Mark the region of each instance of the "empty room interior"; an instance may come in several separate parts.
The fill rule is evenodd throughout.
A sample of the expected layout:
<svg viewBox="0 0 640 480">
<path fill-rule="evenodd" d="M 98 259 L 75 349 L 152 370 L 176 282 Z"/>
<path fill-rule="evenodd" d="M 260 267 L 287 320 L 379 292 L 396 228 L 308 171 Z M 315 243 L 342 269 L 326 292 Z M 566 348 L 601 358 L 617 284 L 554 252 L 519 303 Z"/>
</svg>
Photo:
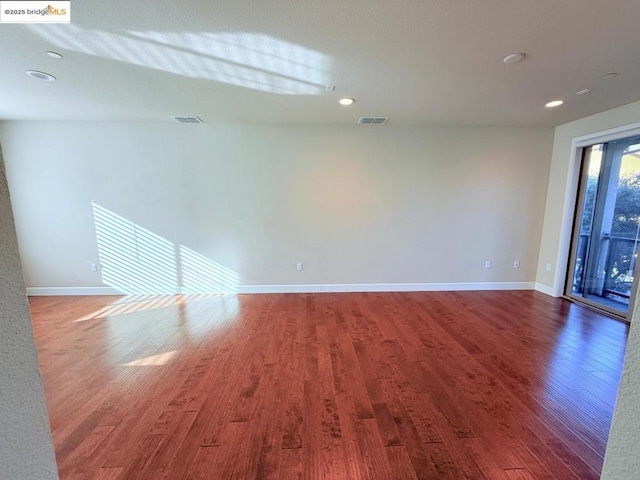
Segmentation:
<svg viewBox="0 0 640 480">
<path fill-rule="evenodd" d="M 0 23 L 0 480 L 490 479 L 633 480 L 640 477 L 640 306 L 637 302 L 640 238 L 640 5 L 637 0 L 335 1 L 286 0 L 161 3 L 148 1 L 120 2 L 1 2 Z"/>
</svg>

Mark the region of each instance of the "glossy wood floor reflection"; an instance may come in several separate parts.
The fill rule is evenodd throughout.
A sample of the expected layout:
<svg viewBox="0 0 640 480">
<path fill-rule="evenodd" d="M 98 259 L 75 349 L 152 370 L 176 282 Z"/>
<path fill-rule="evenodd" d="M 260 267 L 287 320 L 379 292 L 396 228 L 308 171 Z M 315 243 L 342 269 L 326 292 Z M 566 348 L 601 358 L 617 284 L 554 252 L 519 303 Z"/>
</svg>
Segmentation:
<svg viewBox="0 0 640 480">
<path fill-rule="evenodd" d="M 437 293 L 305 294 L 234 296 L 116 297 L 31 298 L 31 307 L 60 475 L 65 479 L 242 479 L 595 479 L 599 477 L 622 365 L 628 326 L 578 306 L 534 292 L 441 292 Z"/>
</svg>

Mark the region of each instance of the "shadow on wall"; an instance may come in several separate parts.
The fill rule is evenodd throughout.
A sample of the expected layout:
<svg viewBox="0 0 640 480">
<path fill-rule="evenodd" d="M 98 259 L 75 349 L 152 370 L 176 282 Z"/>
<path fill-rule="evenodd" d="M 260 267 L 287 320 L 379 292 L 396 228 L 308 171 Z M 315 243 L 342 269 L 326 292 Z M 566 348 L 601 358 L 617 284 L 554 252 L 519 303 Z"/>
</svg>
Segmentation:
<svg viewBox="0 0 640 480">
<path fill-rule="evenodd" d="M 126 294 L 225 294 L 238 293 L 239 277 L 237 273 L 205 257 L 183 245 L 176 245 L 170 241 L 118 215 L 94 202 L 93 210 L 97 243 L 103 283 Z"/>
<path fill-rule="evenodd" d="M 316 51 L 262 34 L 241 32 L 235 33 L 131 31 L 117 32 L 88 29 L 76 24 L 51 25 L 27 27 L 48 42 L 64 49 L 194 78 L 206 79 L 275 94 L 304 95 L 319 95 L 325 92 L 326 85 L 331 79 L 331 58 Z"/>
</svg>

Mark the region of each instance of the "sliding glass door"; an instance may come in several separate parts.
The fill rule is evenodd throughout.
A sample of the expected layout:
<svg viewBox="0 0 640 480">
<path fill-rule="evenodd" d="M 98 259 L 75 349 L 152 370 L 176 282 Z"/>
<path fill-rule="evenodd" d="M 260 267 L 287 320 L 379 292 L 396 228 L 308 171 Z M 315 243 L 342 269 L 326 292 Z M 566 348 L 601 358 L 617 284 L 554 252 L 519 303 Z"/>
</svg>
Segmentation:
<svg viewBox="0 0 640 480">
<path fill-rule="evenodd" d="M 583 149 L 581 177 L 573 233 L 571 252 L 565 291 L 566 295 L 573 299 L 608 311 L 626 318 L 636 287 L 635 275 L 640 235 L 640 136 L 594 145 Z"/>
</svg>

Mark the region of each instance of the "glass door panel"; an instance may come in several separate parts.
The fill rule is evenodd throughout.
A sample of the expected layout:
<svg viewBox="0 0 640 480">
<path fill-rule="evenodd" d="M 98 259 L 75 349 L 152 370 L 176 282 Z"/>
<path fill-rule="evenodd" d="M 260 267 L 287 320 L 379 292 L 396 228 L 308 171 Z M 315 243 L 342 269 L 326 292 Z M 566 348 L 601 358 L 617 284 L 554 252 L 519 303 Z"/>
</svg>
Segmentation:
<svg viewBox="0 0 640 480">
<path fill-rule="evenodd" d="M 587 281 L 592 281 L 585 278 L 586 269 L 585 268 L 589 249 L 591 242 L 591 236 L 596 195 L 598 187 L 601 165 L 603 144 L 598 144 L 584 150 L 582 179 L 581 184 L 582 193 L 580 196 L 582 201 L 581 212 L 578 223 L 574 228 L 578 228 L 578 236 L 574 235 L 575 251 L 573 265 L 573 274 L 572 287 L 570 293 L 576 295 L 583 296 L 589 288 L 585 285 Z"/>
<path fill-rule="evenodd" d="M 565 294 L 573 298 L 623 316 L 627 315 L 635 284 L 635 272 L 640 236 L 640 136 L 592 146 L 584 149 L 581 181 L 575 220 L 569 272 Z"/>
</svg>

